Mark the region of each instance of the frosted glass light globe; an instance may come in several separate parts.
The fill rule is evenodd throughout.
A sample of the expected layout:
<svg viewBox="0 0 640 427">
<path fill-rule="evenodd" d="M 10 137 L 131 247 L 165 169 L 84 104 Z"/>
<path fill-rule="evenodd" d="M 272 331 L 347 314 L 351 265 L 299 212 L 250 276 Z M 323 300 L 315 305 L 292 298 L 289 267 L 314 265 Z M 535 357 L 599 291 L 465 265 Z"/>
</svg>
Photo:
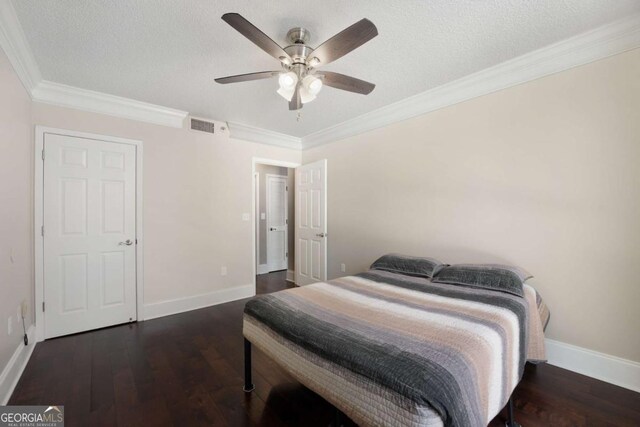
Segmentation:
<svg viewBox="0 0 640 427">
<path fill-rule="evenodd" d="M 279 79 L 279 84 L 281 88 L 286 89 L 293 88 L 296 84 L 298 80 L 298 79 L 297 75 L 293 72 L 286 72 L 288 73 L 284 73 L 280 74 Z"/>
</svg>

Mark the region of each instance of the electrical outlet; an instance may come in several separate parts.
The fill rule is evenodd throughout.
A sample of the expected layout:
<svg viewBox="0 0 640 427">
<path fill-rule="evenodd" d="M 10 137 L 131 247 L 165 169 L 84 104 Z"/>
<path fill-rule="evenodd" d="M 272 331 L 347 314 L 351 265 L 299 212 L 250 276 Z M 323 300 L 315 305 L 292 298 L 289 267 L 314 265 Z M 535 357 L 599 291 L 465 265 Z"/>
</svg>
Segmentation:
<svg viewBox="0 0 640 427">
<path fill-rule="evenodd" d="M 346 266 L 343 262 L 341 265 L 341 272 L 346 272 Z"/>
<path fill-rule="evenodd" d="M 250 221 L 251 215 L 248 213 L 243 213 L 242 216 L 242 220 L 245 221 Z"/>
<path fill-rule="evenodd" d="M 14 248 L 11 248 L 10 251 L 10 259 L 11 263 L 15 263 L 15 252 Z"/>
<path fill-rule="evenodd" d="M 222 266 L 221 269 L 221 276 L 226 276 L 227 274 L 227 268 L 226 266 Z"/>
<path fill-rule="evenodd" d="M 17 306 L 16 316 L 18 323 L 21 319 L 22 315 L 22 306 L 21 304 Z"/>
<path fill-rule="evenodd" d="M 27 318 L 28 310 L 28 305 L 26 300 L 23 300 L 21 304 L 21 317 Z"/>
<path fill-rule="evenodd" d="M 13 319 L 11 315 L 8 319 L 7 329 L 8 335 L 11 335 L 13 331 L 12 319 Z"/>
</svg>

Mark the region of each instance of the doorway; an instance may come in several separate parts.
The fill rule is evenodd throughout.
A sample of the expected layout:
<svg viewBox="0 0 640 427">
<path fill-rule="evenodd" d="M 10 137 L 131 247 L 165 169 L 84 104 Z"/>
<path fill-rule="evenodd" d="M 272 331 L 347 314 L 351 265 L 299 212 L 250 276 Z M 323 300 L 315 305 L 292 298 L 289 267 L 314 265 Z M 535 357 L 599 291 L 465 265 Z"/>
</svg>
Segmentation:
<svg viewBox="0 0 640 427">
<path fill-rule="evenodd" d="M 286 280 L 293 282 L 294 278 L 294 200 L 294 190 L 295 169 L 288 167 L 262 163 L 256 163 L 254 172 L 255 198 L 256 271 L 258 276 L 278 271 L 286 271 Z"/>
<path fill-rule="evenodd" d="M 262 280 L 277 280 L 286 270 L 286 280 L 300 286 L 327 280 L 328 221 L 327 212 L 327 159 L 322 159 L 304 165 L 288 162 L 266 159 L 252 158 L 253 257 L 254 271 L 254 286 L 258 281 L 258 275 L 272 275 Z M 287 210 L 286 214 L 287 224 L 287 269 L 279 272 L 271 272 L 266 253 L 267 249 L 267 217 L 266 202 L 261 202 L 261 193 L 266 194 L 266 188 L 263 184 L 266 180 L 267 171 L 258 171 L 264 166 L 276 167 L 274 175 L 287 176 Z"/>
</svg>

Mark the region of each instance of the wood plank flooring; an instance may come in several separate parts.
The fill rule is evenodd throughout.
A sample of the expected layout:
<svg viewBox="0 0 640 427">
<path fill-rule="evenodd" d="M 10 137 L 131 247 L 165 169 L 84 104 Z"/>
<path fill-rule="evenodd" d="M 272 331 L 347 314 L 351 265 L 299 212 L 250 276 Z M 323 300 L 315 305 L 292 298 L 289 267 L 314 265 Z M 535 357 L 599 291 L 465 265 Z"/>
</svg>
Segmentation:
<svg viewBox="0 0 640 427">
<path fill-rule="evenodd" d="M 243 344 L 241 326 L 243 300 L 144 322 L 120 326 L 49 340 L 38 343 L 9 404 L 64 404 L 67 426 L 319 426 L 326 427 L 332 422 L 334 408 L 320 397 L 295 381 L 271 360 L 255 349 L 253 360 L 255 391 L 249 394 L 242 392 Z M 548 365 L 528 366 L 515 394 L 516 418 L 524 427 L 543 426 L 640 426 L 640 394 Z M 286 271 L 258 276 L 258 293 L 276 291 L 293 285 L 285 281 Z M 489 426 L 503 426 L 506 413 L 497 416 Z"/>
</svg>

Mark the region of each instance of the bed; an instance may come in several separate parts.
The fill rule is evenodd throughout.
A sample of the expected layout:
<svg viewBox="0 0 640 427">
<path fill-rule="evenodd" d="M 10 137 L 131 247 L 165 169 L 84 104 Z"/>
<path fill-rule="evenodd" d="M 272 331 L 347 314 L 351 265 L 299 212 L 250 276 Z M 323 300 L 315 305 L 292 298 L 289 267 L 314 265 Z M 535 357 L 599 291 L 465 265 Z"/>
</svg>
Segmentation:
<svg viewBox="0 0 640 427">
<path fill-rule="evenodd" d="M 374 269 L 357 275 L 255 297 L 246 304 L 243 327 L 245 342 L 245 391 L 251 391 L 251 345 L 255 345 L 305 386 L 322 396 L 359 425 L 372 426 L 485 426 L 504 408 L 523 373 L 525 363 L 545 361 L 544 331 L 550 314 L 534 287 L 522 284 L 522 296 L 490 289 L 435 282 L 430 278 Z"/>
</svg>

